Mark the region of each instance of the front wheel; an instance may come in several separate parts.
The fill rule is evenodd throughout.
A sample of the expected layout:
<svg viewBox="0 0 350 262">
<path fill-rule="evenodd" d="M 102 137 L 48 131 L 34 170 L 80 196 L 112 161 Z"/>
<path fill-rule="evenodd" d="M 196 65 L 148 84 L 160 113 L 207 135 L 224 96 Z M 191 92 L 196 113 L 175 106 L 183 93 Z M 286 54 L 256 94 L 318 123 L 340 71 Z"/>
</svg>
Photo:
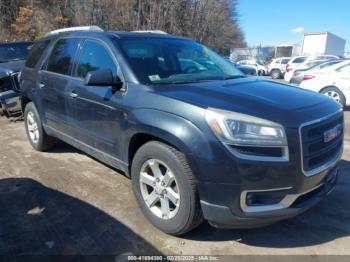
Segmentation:
<svg viewBox="0 0 350 262">
<path fill-rule="evenodd" d="M 28 139 L 32 146 L 32 147 L 38 151 L 45 151 L 51 148 L 55 143 L 55 138 L 52 137 L 46 134 L 45 130 L 43 129 L 41 120 L 38 112 L 33 102 L 31 102 L 26 105 L 24 112 L 24 119 L 25 127 Z"/>
<path fill-rule="evenodd" d="M 174 148 L 163 143 L 155 141 L 151 141 L 142 146 L 136 153 L 132 163 L 131 172 L 134 193 L 141 209 L 150 222 L 159 229 L 169 234 L 178 235 L 184 234 L 199 225 L 203 220 L 194 178 L 191 170 L 183 154 Z"/>
<path fill-rule="evenodd" d="M 344 95 L 341 90 L 334 86 L 330 87 L 328 87 L 323 89 L 321 92 L 323 94 L 330 97 L 331 98 L 335 101 L 342 105 L 342 107 L 345 107 L 346 103 L 346 99 Z"/>
<path fill-rule="evenodd" d="M 280 70 L 275 69 L 271 71 L 271 78 L 274 79 L 280 79 L 282 74 L 281 74 Z"/>
</svg>

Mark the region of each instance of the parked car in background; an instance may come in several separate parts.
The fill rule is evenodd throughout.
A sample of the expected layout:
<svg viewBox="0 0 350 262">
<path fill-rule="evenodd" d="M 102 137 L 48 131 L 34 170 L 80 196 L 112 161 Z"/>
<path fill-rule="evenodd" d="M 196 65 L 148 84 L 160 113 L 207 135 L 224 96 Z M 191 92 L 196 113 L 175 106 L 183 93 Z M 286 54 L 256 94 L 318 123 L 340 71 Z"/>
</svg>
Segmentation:
<svg viewBox="0 0 350 262">
<path fill-rule="evenodd" d="M 302 82 L 305 75 L 309 75 L 316 71 L 321 70 L 328 67 L 341 62 L 345 60 L 341 59 L 334 59 L 336 60 L 331 60 L 324 62 L 323 61 L 315 64 L 311 62 L 311 67 L 305 68 L 306 69 L 302 69 L 296 68 L 298 69 L 294 70 L 293 76 L 290 80 L 290 83 L 294 85 L 298 85 Z"/>
<path fill-rule="evenodd" d="M 0 67 L 2 67 L 4 62 L 5 63 L 9 63 L 14 62 L 14 66 L 16 63 L 15 61 L 25 60 L 33 43 L 34 42 L 23 41 L 21 42 L 0 43 Z"/>
<path fill-rule="evenodd" d="M 272 76 L 270 77 L 273 79 L 279 79 L 283 77 L 284 77 L 285 72 L 287 63 L 289 62 L 291 58 L 289 57 L 279 57 L 281 58 L 276 58 L 272 60 L 270 64 L 268 66 L 268 74 Z"/>
<path fill-rule="evenodd" d="M 314 61 L 323 61 L 321 60 L 325 61 L 329 60 L 340 59 L 340 57 L 335 55 L 316 55 L 312 56 L 308 56 L 304 63 L 308 63 Z"/>
<path fill-rule="evenodd" d="M 240 64 L 235 64 L 236 68 L 240 70 L 244 75 L 249 76 L 257 76 L 257 74 L 256 69 L 248 66 L 238 65 Z"/>
<path fill-rule="evenodd" d="M 338 63 L 323 69 L 309 74 L 305 74 L 302 81 L 299 86 L 302 88 L 318 92 L 330 97 L 343 106 L 350 105 L 350 60 L 345 60 L 345 61 Z"/>
<path fill-rule="evenodd" d="M 142 211 L 151 223 L 165 232 L 176 235 L 184 234 L 199 225 L 205 219 L 217 227 L 245 228 L 262 226 L 295 216 L 315 205 L 335 187 L 339 171 L 336 165 L 342 156 L 343 140 L 343 113 L 339 104 L 324 96 L 255 77 L 246 77 L 230 63 L 214 52 L 197 42 L 180 37 L 162 34 L 115 32 L 94 32 L 88 31 L 59 33 L 42 39 L 35 44 L 22 71 L 21 80 L 22 104 L 24 112 L 24 123 L 29 143 L 38 151 L 45 151 L 54 146 L 57 139 L 63 140 L 102 161 L 120 170 L 131 178 L 135 197 Z M 182 68 L 180 59 L 187 64 L 190 59 L 206 68 L 201 70 L 186 66 Z M 327 141 L 320 140 L 314 148 L 315 139 L 324 133 L 330 134 Z"/>
<path fill-rule="evenodd" d="M 257 73 L 255 68 L 248 66 L 244 66 L 233 62 L 228 58 L 224 58 L 231 63 L 245 75 L 248 76 L 257 76 Z"/>
<path fill-rule="evenodd" d="M 1 113 L 8 117 L 13 116 L 18 116 L 21 112 L 21 107 L 19 87 L 19 81 L 18 77 L 20 72 L 7 68 L 0 68 L 0 103 Z"/>
<path fill-rule="evenodd" d="M 237 64 L 242 66 L 246 66 L 254 68 L 256 71 L 257 75 L 266 75 L 268 71 L 268 67 L 261 62 L 257 60 L 251 59 L 249 60 L 241 60 L 236 63 Z"/>
<path fill-rule="evenodd" d="M 293 76 L 295 70 L 298 69 L 306 69 L 313 66 L 329 60 L 339 59 L 339 57 L 331 55 L 321 55 L 323 56 L 318 56 L 300 57 L 292 63 L 289 62 L 286 68 L 286 73 L 284 78 L 288 83 Z M 296 63 L 295 61 L 297 61 L 301 63 Z"/>
<path fill-rule="evenodd" d="M 294 56 L 296 57 L 292 57 L 289 62 L 288 62 L 286 66 L 286 70 L 284 76 L 285 81 L 289 82 L 290 78 L 292 77 L 293 73 L 292 71 L 299 65 L 303 63 L 304 63 L 307 58 L 306 56 Z"/>
</svg>

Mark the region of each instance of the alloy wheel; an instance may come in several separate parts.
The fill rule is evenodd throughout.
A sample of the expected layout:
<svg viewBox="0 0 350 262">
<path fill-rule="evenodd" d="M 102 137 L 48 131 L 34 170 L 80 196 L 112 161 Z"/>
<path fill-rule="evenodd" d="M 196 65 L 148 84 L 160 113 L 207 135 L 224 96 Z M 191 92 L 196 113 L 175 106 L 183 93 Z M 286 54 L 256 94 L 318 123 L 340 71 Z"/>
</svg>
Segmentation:
<svg viewBox="0 0 350 262">
<path fill-rule="evenodd" d="M 338 92 L 334 91 L 328 91 L 324 94 L 330 97 L 337 102 L 340 103 L 340 96 Z"/>
<path fill-rule="evenodd" d="M 180 204 L 180 194 L 179 187 L 173 172 L 166 164 L 159 160 L 155 159 L 149 159 L 143 164 L 140 172 L 140 176 L 139 180 L 141 191 L 142 196 L 147 206 L 154 215 L 162 219 L 167 220 L 173 218 L 178 212 Z"/>
<path fill-rule="evenodd" d="M 33 143 L 37 144 L 39 141 L 39 133 L 38 124 L 35 118 L 34 113 L 30 111 L 27 115 L 27 119 L 26 124 L 27 122 L 27 127 L 29 135 L 30 138 Z"/>
</svg>

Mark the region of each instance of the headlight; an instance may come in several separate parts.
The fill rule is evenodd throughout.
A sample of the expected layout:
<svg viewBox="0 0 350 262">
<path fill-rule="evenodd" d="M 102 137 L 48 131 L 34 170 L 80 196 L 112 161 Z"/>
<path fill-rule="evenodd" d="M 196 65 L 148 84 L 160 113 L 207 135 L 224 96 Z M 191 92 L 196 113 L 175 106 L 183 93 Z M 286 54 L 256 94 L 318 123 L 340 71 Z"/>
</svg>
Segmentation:
<svg viewBox="0 0 350 262">
<path fill-rule="evenodd" d="M 287 142 L 286 135 L 283 127 L 279 124 L 263 119 L 239 113 L 209 108 L 206 110 L 205 117 L 208 124 L 216 135 L 223 143 L 231 145 L 261 147 L 267 146 L 268 147 L 287 147 Z"/>
</svg>

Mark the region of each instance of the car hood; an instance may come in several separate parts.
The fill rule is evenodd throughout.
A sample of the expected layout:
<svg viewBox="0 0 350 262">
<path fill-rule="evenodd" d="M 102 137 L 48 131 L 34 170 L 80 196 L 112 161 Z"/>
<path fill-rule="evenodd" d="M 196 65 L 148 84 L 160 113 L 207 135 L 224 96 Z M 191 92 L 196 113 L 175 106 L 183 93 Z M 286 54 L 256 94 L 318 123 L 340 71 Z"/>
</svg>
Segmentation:
<svg viewBox="0 0 350 262">
<path fill-rule="evenodd" d="M 2 63 L 0 63 L 0 70 L 3 71 L 7 69 L 8 70 L 12 70 L 12 72 L 17 72 L 21 71 L 21 70 L 24 65 L 25 61 L 23 60 L 19 60 L 17 61 L 13 61 Z"/>
<path fill-rule="evenodd" d="M 338 110 L 339 106 L 329 98 L 314 92 L 302 89 L 292 86 L 253 77 L 234 80 L 188 84 L 170 85 L 165 87 L 159 88 L 157 92 L 162 95 L 179 100 L 205 108 L 215 108 L 249 114 L 281 122 L 288 118 L 297 115 L 300 119 L 301 111 L 305 113 L 303 121 L 308 118 L 307 114 L 310 113 L 310 118 L 318 116 L 311 112 L 317 112 L 322 115 Z"/>
</svg>

